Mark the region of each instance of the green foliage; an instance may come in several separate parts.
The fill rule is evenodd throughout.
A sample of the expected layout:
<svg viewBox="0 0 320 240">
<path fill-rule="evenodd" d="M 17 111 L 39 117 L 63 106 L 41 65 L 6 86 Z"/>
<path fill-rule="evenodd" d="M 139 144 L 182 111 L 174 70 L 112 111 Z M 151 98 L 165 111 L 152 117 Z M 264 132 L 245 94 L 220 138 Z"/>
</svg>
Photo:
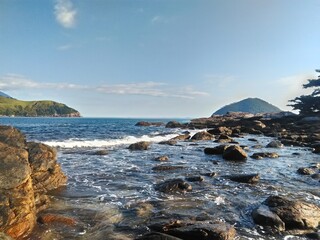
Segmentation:
<svg viewBox="0 0 320 240">
<path fill-rule="evenodd" d="M 288 106 L 292 106 L 294 110 L 299 110 L 300 114 L 307 115 L 311 115 L 320 114 L 320 77 L 319 75 L 317 79 L 309 79 L 307 84 L 303 84 L 303 88 L 317 88 L 309 95 L 303 95 L 292 100 L 288 101 L 293 103 L 292 104 L 288 104 Z M 320 70 L 316 70 L 316 72 L 320 73 Z"/>
<path fill-rule="evenodd" d="M 24 116 L 28 117 L 47 116 L 68 116 L 79 112 L 63 104 L 51 101 L 22 101 L 10 98 L 2 97 L 0 95 L 0 115 L 5 116 Z"/>
<path fill-rule="evenodd" d="M 228 112 L 244 112 L 256 114 L 259 113 L 265 113 L 280 112 L 281 110 L 275 106 L 265 101 L 258 98 L 248 98 L 241 101 L 227 105 L 215 112 L 214 114 L 221 115 L 225 114 Z"/>
</svg>

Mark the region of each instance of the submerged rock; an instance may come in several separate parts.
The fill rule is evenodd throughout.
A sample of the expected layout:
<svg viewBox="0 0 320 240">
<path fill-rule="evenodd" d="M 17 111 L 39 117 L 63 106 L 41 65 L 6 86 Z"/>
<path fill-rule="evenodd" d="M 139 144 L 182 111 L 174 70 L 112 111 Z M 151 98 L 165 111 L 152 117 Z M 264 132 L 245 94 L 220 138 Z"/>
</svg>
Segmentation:
<svg viewBox="0 0 320 240">
<path fill-rule="evenodd" d="M 170 139 L 172 140 L 163 141 L 159 142 L 160 143 L 158 144 L 167 145 L 173 146 L 177 144 L 177 141 L 175 140 Z"/>
<path fill-rule="evenodd" d="M 188 183 L 184 181 L 181 179 L 171 179 L 164 182 L 160 183 L 155 186 L 155 190 L 166 193 L 182 193 L 190 191 L 192 191 L 192 186 Z"/>
<path fill-rule="evenodd" d="M 130 145 L 129 148 L 129 149 L 133 151 L 138 150 L 148 150 L 151 144 L 150 142 L 144 141 L 140 141 L 142 142 L 138 142 Z"/>
<path fill-rule="evenodd" d="M 240 146 L 236 145 L 232 145 L 228 147 L 224 150 L 223 157 L 226 161 L 227 160 L 242 161 L 247 159 L 247 154 Z"/>
<path fill-rule="evenodd" d="M 241 174 L 237 175 L 233 175 L 229 176 L 226 177 L 233 181 L 243 183 L 251 183 L 251 184 L 259 182 L 260 178 L 260 175 L 258 174 Z"/>
<path fill-rule="evenodd" d="M 266 147 L 269 148 L 282 148 L 284 146 L 280 141 L 276 140 L 273 141 L 272 140 L 269 144 L 268 143 Z"/>
<path fill-rule="evenodd" d="M 165 155 L 157 157 L 154 159 L 157 161 L 162 161 L 160 162 L 164 161 L 168 161 L 169 159 L 169 157 Z"/>
<path fill-rule="evenodd" d="M 313 170 L 315 169 L 302 167 L 298 169 L 297 172 L 302 175 L 310 175 L 315 174 L 315 171 Z"/>
<path fill-rule="evenodd" d="M 192 177 L 187 177 L 186 180 L 190 182 L 200 182 L 204 181 L 204 178 L 201 176 L 196 176 Z"/>
<path fill-rule="evenodd" d="M 256 159 L 271 158 L 277 158 L 280 156 L 277 153 L 273 152 L 257 152 L 259 153 L 254 153 L 251 157 L 251 158 Z"/>
<path fill-rule="evenodd" d="M 159 165 L 152 168 L 153 171 L 170 171 L 179 169 L 183 169 L 184 168 L 183 166 L 179 166 L 165 165 Z"/>
</svg>

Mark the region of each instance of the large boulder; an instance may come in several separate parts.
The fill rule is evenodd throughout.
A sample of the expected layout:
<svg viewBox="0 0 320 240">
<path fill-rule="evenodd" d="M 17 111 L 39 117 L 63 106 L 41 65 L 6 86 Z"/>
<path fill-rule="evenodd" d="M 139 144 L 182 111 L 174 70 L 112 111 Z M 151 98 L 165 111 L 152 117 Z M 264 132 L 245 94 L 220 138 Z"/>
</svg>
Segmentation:
<svg viewBox="0 0 320 240">
<path fill-rule="evenodd" d="M 204 153 L 210 155 L 222 155 L 227 148 L 229 146 L 225 145 L 221 145 L 211 148 L 209 147 L 204 149 Z"/>
<path fill-rule="evenodd" d="M 21 133 L 21 131 L 11 126 L 0 126 L 0 142 L 2 142 L 6 144 L 11 146 L 20 148 L 24 148 L 26 144 L 26 142 L 24 134 Z"/>
<path fill-rule="evenodd" d="M 184 181 L 181 179 L 171 179 L 160 183 L 155 186 L 155 190 L 166 193 L 184 193 L 190 191 L 192 191 L 192 186 L 188 183 Z"/>
<path fill-rule="evenodd" d="M 145 150 L 149 149 L 149 148 L 151 144 L 150 142 L 144 141 L 140 141 L 142 142 L 138 142 L 130 145 L 129 148 L 129 149 L 133 151 L 138 150 Z"/>
<path fill-rule="evenodd" d="M 314 229 L 318 227 L 320 222 L 320 207 L 316 205 L 309 203 L 301 201 L 296 200 L 292 200 L 279 196 L 269 196 L 266 200 L 259 208 L 253 211 L 252 216 L 254 220 L 257 224 L 269 226 L 273 227 L 277 230 L 281 231 L 288 230 L 310 230 Z M 281 221 L 284 223 L 282 225 Z"/>
<path fill-rule="evenodd" d="M 205 131 L 201 131 L 203 132 L 199 132 L 192 136 L 191 140 L 197 141 L 204 140 L 213 140 L 214 138 L 215 137 L 211 134 Z"/>
<path fill-rule="evenodd" d="M 247 154 L 240 146 L 236 145 L 232 145 L 228 147 L 224 150 L 223 157 L 225 160 L 242 161 L 247 159 Z"/>
</svg>

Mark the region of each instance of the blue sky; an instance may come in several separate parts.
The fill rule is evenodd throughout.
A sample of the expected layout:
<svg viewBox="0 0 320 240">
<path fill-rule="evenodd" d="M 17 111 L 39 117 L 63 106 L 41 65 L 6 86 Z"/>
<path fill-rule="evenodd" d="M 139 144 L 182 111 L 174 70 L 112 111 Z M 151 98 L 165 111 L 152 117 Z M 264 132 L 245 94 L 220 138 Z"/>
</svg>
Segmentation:
<svg viewBox="0 0 320 240">
<path fill-rule="evenodd" d="M 319 68 L 320 58 L 320 0 L 314 0 L 177 0 L 0 0 L 0 90 L 16 98 L 26 100 L 53 100 L 64 103 L 79 110 L 83 116 L 92 117 L 199 117 L 208 116 L 223 105 L 249 97 L 259 97 L 283 109 L 290 110 L 286 105 L 287 101 L 303 93 L 301 86 L 308 79 L 316 76 L 314 69 Z"/>
</svg>

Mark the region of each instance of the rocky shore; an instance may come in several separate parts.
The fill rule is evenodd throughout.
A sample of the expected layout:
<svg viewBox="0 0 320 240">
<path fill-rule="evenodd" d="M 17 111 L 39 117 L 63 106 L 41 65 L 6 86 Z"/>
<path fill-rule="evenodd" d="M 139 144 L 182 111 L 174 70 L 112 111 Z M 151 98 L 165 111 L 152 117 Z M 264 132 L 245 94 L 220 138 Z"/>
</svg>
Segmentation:
<svg viewBox="0 0 320 240">
<path fill-rule="evenodd" d="M 56 160 L 56 153 L 55 149 L 40 143 L 30 142 L 26 142 L 25 136 L 18 130 L 12 127 L 6 126 L 0 126 L 0 219 L 0 239 L 10 239 L 10 237 L 17 239 L 21 239 L 29 235 L 35 227 L 37 223 L 38 213 L 46 208 L 50 202 L 49 197 L 45 194 L 49 191 L 65 184 L 66 184 L 67 178 L 61 170 L 60 166 Z"/>
</svg>

